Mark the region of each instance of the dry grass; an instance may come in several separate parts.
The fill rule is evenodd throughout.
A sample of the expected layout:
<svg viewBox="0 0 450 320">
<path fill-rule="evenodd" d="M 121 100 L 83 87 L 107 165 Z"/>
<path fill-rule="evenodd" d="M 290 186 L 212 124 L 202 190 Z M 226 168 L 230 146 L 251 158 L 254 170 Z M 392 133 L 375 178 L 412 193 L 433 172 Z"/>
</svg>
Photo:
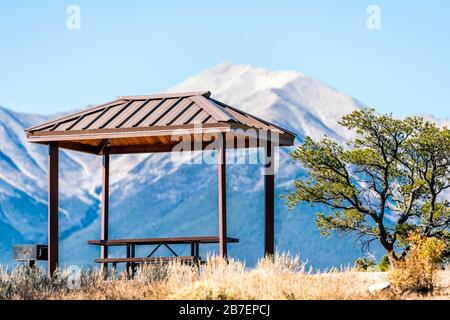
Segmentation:
<svg viewBox="0 0 450 320">
<path fill-rule="evenodd" d="M 53 281 L 48 280 L 43 270 L 20 267 L 10 272 L 0 269 L 0 299 L 374 299 L 397 298 L 434 298 L 430 296 L 413 296 L 401 297 L 388 293 L 371 295 L 367 289 L 369 285 L 382 281 L 386 275 L 382 273 L 368 272 L 358 272 L 353 269 L 313 274 L 298 258 L 283 254 L 275 256 L 275 261 L 262 259 L 254 269 L 246 268 L 241 262 L 233 260 L 226 261 L 216 257 L 210 257 L 207 264 L 202 266 L 200 273 L 196 268 L 176 263 L 166 266 L 148 266 L 141 268 L 135 278 L 130 280 L 123 274 L 114 275 L 106 281 L 98 271 L 88 270 L 82 272 L 75 282 L 71 281 L 70 273 L 67 269 L 57 275 Z M 438 298 L 450 298 L 450 273 L 443 272 L 438 275 Z"/>
<path fill-rule="evenodd" d="M 424 237 L 419 234 L 410 234 L 408 241 L 410 248 L 408 255 L 404 260 L 399 261 L 394 269 L 389 276 L 389 280 L 394 290 L 401 293 L 410 292 L 420 292 L 425 293 L 432 292 L 437 282 L 437 276 L 442 264 L 442 256 L 446 248 L 445 242 L 439 239 Z"/>
</svg>

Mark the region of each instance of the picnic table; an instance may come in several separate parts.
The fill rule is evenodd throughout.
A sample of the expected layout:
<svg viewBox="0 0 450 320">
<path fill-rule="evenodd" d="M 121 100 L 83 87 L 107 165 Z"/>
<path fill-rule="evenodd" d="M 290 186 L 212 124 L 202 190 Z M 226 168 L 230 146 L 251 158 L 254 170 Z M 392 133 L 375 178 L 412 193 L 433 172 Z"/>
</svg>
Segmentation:
<svg viewBox="0 0 450 320">
<path fill-rule="evenodd" d="M 219 243 L 219 236 L 196 236 L 194 237 L 180 237 L 158 238 L 117 239 L 105 240 L 89 240 L 87 244 L 91 245 L 113 247 L 121 246 L 126 247 L 126 257 L 103 258 L 95 259 L 96 263 L 108 264 L 111 263 L 115 269 L 117 263 L 126 263 L 128 271 L 130 267 L 133 271 L 136 264 L 145 263 L 153 264 L 158 263 L 166 263 L 176 259 L 183 263 L 197 264 L 202 262 L 200 255 L 200 244 L 210 244 Z M 191 256 L 179 256 L 171 246 L 182 244 L 187 244 L 191 246 Z M 156 246 L 146 257 L 136 257 L 136 246 Z M 163 246 L 165 247 L 174 255 L 170 257 L 158 257 L 154 256 L 157 250 Z M 236 243 L 240 241 L 235 238 L 227 237 L 227 243 Z"/>
</svg>

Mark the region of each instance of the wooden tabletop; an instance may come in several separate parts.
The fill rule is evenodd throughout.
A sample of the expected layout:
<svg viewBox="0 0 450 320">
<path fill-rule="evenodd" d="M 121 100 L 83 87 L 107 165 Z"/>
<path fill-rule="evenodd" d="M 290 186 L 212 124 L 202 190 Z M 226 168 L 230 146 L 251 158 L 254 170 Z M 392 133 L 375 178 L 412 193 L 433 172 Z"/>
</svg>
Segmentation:
<svg viewBox="0 0 450 320">
<path fill-rule="evenodd" d="M 92 245 L 107 246 L 114 246 L 137 245 L 147 245 L 170 244 L 180 244 L 203 243 L 207 244 L 210 243 L 219 243 L 219 236 L 198 236 L 196 237 L 180 237 L 158 238 L 148 238 L 126 239 L 97 240 L 88 240 L 88 244 Z M 235 238 L 227 237 L 227 243 L 236 243 L 240 241 Z"/>
</svg>

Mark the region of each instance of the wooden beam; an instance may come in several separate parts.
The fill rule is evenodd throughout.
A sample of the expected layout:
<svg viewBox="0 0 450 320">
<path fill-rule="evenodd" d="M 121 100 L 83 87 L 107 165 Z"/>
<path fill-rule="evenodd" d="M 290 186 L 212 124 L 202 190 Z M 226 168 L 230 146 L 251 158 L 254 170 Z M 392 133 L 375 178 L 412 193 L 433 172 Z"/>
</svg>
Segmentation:
<svg viewBox="0 0 450 320">
<path fill-rule="evenodd" d="M 109 180 L 110 156 L 107 147 L 103 152 L 102 180 L 102 197 L 101 228 L 101 240 L 108 240 L 109 228 Z M 101 258 L 104 259 L 108 258 L 108 246 L 101 246 Z M 107 269 L 107 265 L 106 263 L 102 265 L 102 270 L 106 273 Z"/>
<path fill-rule="evenodd" d="M 103 155 L 105 151 L 105 148 L 108 147 L 109 141 L 109 139 L 103 139 L 100 143 L 97 148 L 97 154 L 99 155 Z"/>
<path fill-rule="evenodd" d="M 275 163 L 274 159 L 275 155 L 274 152 L 275 152 L 273 144 L 269 141 L 264 149 L 265 149 L 265 168 L 264 172 L 265 196 L 265 218 L 264 247 L 264 251 L 265 255 L 274 256 L 274 210 L 275 212 L 274 203 L 274 196 L 275 180 L 274 169 Z"/>
<path fill-rule="evenodd" d="M 109 149 L 110 154 L 123 154 L 144 153 L 154 153 L 167 152 L 171 152 L 176 145 L 177 144 L 164 144 L 160 143 L 160 144 L 135 145 L 133 145 L 110 146 Z"/>
<path fill-rule="evenodd" d="M 64 141 L 58 143 L 60 148 L 66 149 L 83 152 L 91 154 L 98 154 L 98 148 L 94 146 L 82 143 L 70 141 Z"/>
<path fill-rule="evenodd" d="M 219 135 L 218 160 L 218 205 L 219 227 L 219 252 L 220 256 L 226 258 L 227 256 L 227 236 L 226 201 L 226 151 L 225 134 L 223 133 Z"/>
<path fill-rule="evenodd" d="M 174 142 L 170 141 L 170 143 L 145 144 L 133 145 L 113 145 L 108 147 L 110 154 L 122 154 L 145 153 L 152 153 L 169 152 L 173 152 L 173 150 L 178 144 L 182 144 L 185 142 Z M 199 151 L 194 149 L 196 147 L 202 150 L 208 147 L 210 147 L 213 141 L 208 141 L 198 142 L 198 147 L 194 141 L 192 137 L 191 141 L 190 149 L 188 148 L 188 144 L 182 145 L 188 149 L 182 151 L 184 152 Z M 162 136 L 160 137 L 170 139 L 170 137 Z"/>
<path fill-rule="evenodd" d="M 58 212 L 59 202 L 58 198 L 59 188 L 59 173 L 58 175 L 59 167 L 59 151 L 58 144 L 53 143 L 49 145 L 48 162 L 48 276 L 52 277 L 57 268 L 59 263 L 58 236 Z"/>
</svg>

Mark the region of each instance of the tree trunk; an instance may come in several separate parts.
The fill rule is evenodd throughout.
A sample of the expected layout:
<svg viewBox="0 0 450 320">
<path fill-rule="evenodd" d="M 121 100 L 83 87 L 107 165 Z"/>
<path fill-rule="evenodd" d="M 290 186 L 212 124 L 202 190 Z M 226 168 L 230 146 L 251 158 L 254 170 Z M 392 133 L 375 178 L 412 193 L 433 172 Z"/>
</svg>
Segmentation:
<svg viewBox="0 0 450 320">
<path fill-rule="evenodd" d="M 389 250 L 387 250 L 387 254 L 389 259 L 391 269 L 392 271 L 395 267 L 396 263 L 398 260 L 398 259 L 393 249 Z"/>
</svg>

